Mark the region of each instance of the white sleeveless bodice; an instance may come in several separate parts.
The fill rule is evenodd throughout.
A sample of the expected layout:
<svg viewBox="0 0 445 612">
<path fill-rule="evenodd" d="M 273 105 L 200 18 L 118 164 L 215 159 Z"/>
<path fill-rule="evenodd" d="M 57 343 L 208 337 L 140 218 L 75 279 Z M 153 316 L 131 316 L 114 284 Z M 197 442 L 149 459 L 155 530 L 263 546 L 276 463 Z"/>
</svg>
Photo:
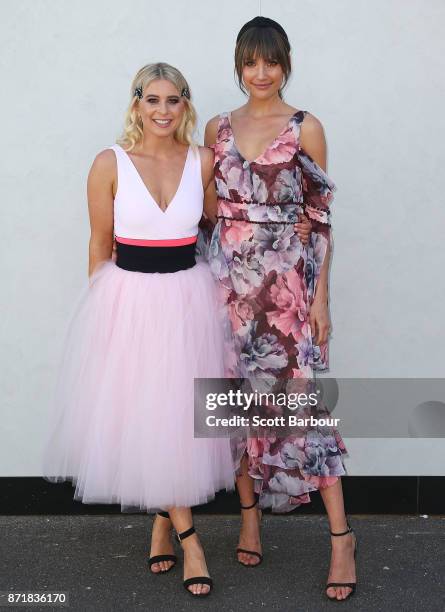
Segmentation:
<svg viewBox="0 0 445 612">
<path fill-rule="evenodd" d="M 122 147 L 117 144 L 108 148 L 115 150 L 117 162 L 118 186 L 114 201 L 114 232 L 117 239 L 157 241 L 177 241 L 190 239 L 198 235 L 198 224 L 201 218 L 203 210 L 203 189 L 201 173 L 201 163 L 199 151 L 189 147 L 181 179 L 176 193 L 165 211 L 160 208 L 149 192 L 131 159 Z"/>
</svg>

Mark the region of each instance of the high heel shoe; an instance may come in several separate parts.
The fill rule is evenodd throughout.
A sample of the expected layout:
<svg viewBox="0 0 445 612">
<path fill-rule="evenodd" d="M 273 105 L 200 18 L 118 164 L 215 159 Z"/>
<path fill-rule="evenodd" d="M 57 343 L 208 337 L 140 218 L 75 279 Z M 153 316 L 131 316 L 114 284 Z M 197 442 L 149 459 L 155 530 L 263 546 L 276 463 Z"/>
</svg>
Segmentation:
<svg viewBox="0 0 445 612">
<path fill-rule="evenodd" d="M 325 586 L 326 592 L 326 596 L 332 601 L 343 601 L 347 599 L 353 595 L 356 591 L 356 587 L 357 583 L 330 582 Z M 343 587 L 341 586 L 351 588 L 350 593 L 343 599 L 337 599 L 337 597 L 332 597 L 327 594 L 327 589 L 331 587 Z M 346 535 L 350 533 L 354 533 L 354 560 L 356 559 L 356 555 L 358 547 L 357 539 L 354 531 L 347 521 L 347 530 L 343 532 L 339 533 L 335 533 L 330 530 L 330 536 L 342 536 Z"/>
<path fill-rule="evenodd" d="M 183 581 L 184 588 L 193 596 L 199 597 L 203 597 L 208 596 L 211 592 L 213 588 L 213 583 L 212 579 L 208 576 L 198 576 L 189 578 Z M 188 587 L 195 584 L 204 584 L 210 586 L 209 591 L 196 594 L 191 591 Z M 176 535 L 177 540 L 181 545 L 183 540 L 197 532 L 196 531 L 193 525 L 189 529 L 183 532 Z"/>
<path fill-rule="evenodd" d="M 258 566 L 262 563 L 263 559 L 262 554 L 255 551 L 245 549 L 238 547 L 236 549 L 236 553 L 243 553 L 255 556 L 259 559 L 258 563 L 254 564 L 250 564 L 244 563 L 238 559 L 239 563 L 246 567 L 253 568 Z M 255 502 L 248 506 L 239 505 L 242 510 L 248 510 L 253 508 L 257 506 L 258 502 L 258 497 Z"/>
<path fill-rule="evenodd" d="M 171 570 L 176 564 L 177 560 L 177 556 L 173 554 L 163 554 L 159 555 L 156 555 L 149 558 L 148 561 L 149 567 L 153 574 L 165 574 Z M 154 563 L 158 563 L 164 561 L 172 561 L 173 563 L 169 568 L 165 570 L 161 570 L 158 572 L 153 572 L 151 569 Z M 158 512 L 157 515 L 165 518 L 170 519 L 168 512 Z"/>
</svg>

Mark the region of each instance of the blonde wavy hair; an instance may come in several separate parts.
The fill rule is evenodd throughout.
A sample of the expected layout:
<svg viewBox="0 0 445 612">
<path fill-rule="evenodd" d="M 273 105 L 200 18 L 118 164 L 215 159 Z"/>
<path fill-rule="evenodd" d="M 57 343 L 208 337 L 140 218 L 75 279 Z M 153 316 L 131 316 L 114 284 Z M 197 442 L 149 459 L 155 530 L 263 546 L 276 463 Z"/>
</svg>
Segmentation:
<svg viewBox="0 0 445 612">
<path fill-rule="evenodd" d="M 124 121 L 124 129 L 121 136 L 117 141 L 125 150 L 130 151 L 143 139 L 143 124 L 137 111 L 139 99 L 135 92 L 136 88 L 141 88 L 142 92 L 152 82 L 156 80 L 165 80 L 170 81 L 177 89 L 180 96 L 184 89 L 190 91 L 187 81 L 179 70 L 167 63 L 159 62 L 157 63 L 147 64 L 138 71 L 131 84 L 131 97 Z M 193 137 L 196 125 L 197 119 L 196 111 L 190 99 L 184 96 L 181 97 L 186 107 L 180 124 L 175 131 L 174 136 L 179 143 L 189 145 L 196 146 Z"/>
</svg>

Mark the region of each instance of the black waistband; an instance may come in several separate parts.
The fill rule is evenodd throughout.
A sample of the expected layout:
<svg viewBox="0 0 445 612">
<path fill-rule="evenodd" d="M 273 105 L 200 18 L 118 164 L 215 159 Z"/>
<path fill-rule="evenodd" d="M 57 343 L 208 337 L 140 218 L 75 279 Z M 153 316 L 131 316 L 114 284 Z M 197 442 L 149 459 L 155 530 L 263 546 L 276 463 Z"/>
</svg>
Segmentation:
<svg viewBox="0 0 445 612">
<path fill-rule="evenodd" d="M 151 273 L 170 273 L 188 269 L 196 265 L 195 254 L 196 243 L 182 246 L 165 247 L 128 245 L 116 241 L 117 254 L 116 265 L 124 270 Z"/>
</svg>

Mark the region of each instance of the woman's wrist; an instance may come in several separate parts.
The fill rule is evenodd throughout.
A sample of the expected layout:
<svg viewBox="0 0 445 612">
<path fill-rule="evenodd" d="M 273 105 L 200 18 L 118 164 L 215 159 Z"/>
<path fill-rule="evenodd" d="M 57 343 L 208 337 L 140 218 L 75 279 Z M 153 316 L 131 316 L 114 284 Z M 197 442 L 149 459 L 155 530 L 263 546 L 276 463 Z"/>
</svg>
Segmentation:
<svg viewBox="0 0 445 612">
<path fill-rule="evenodd" d="M 327 288 L 325 288 L 318 286 L 315 293 L 314 300 L 312 301 L 322 304 L 328 304 L 329 299 L 328 298 L 328 292 Z"/>
</svg>

